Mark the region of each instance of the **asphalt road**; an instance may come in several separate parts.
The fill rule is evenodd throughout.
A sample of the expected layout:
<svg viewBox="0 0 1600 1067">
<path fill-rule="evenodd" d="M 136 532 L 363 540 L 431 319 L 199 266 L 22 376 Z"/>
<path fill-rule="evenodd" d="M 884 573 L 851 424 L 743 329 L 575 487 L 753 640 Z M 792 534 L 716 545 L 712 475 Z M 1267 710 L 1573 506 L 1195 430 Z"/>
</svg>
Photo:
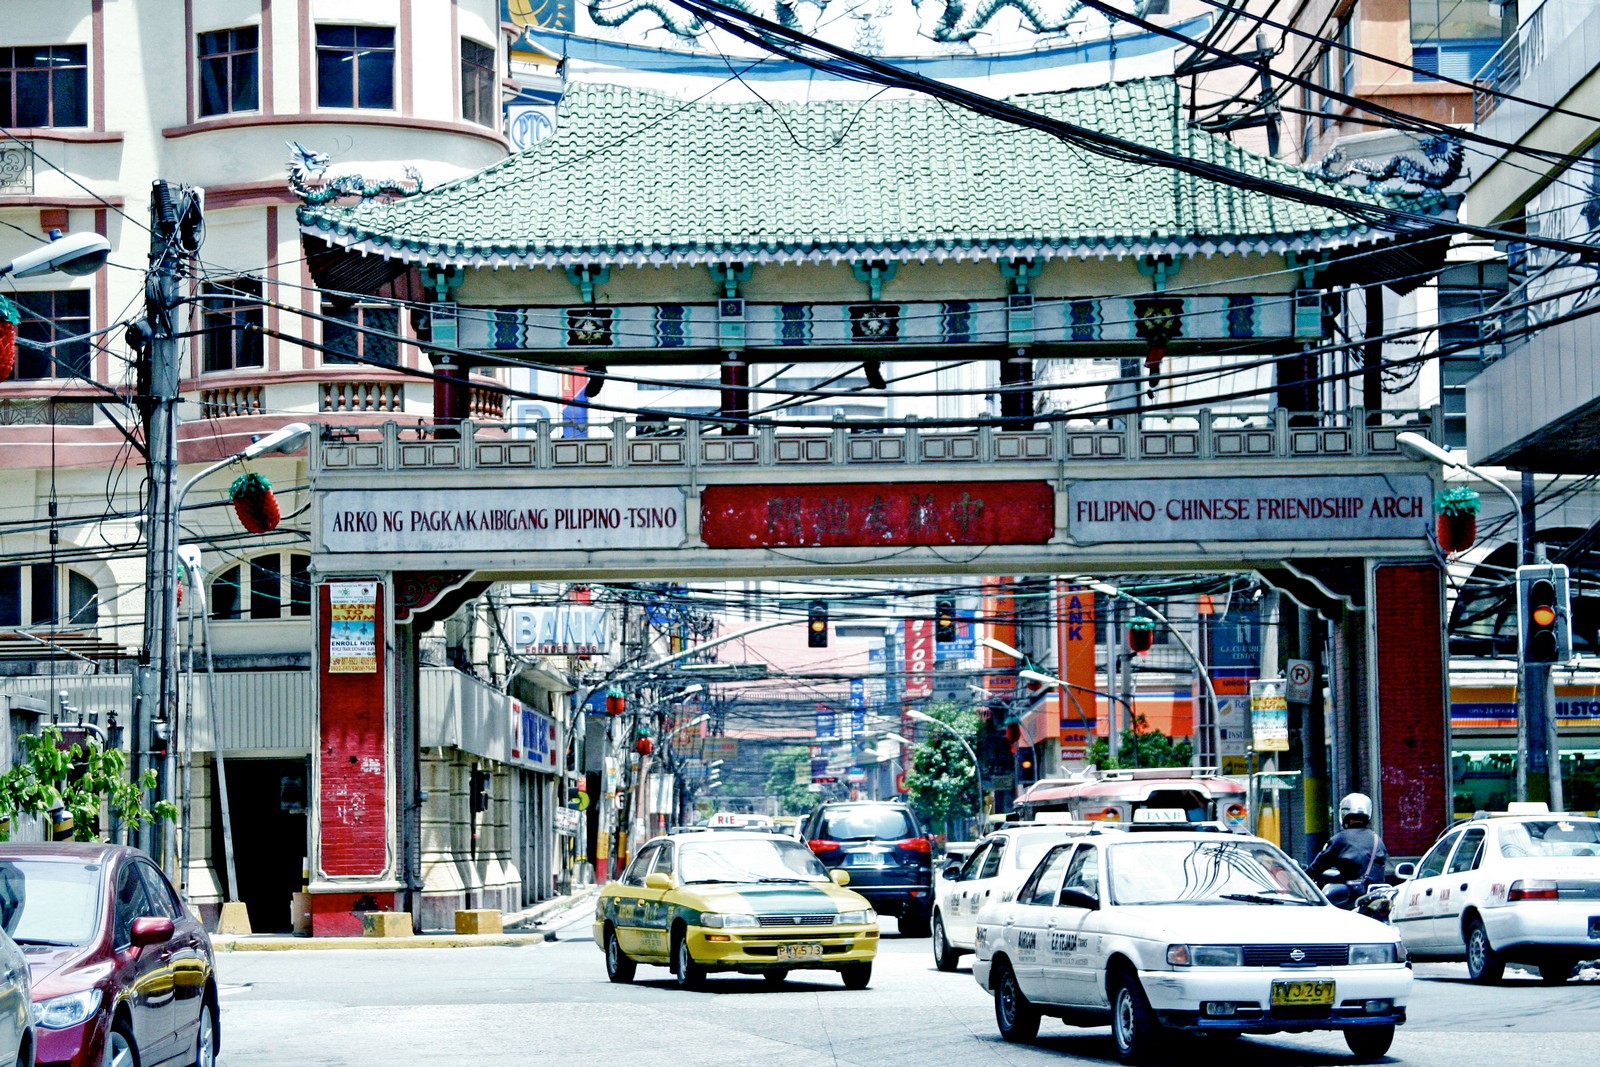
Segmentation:
<svg viewBox="0 0 1600 1067">
<path fill-rule="evenodd" d="M 872 983 L 866 991 L 848 992 L 831 971 L 772 990 L 758 977 L 713 976 L 705 992 L 678 992 L 663 968 L 642 967 L 635 985 L 607 983 L 600 952 L 589 939 L 587 908 L 552 929 L 558 941 L 518 948 L 244 952 L 219 955 L 224 1067 L 391 1067 L 403 1064 L 534 1064 L 551 1067 L 652 1063 L 682 1067 L 844 1067 L 901 1067 L 1115 1063 L 1107 1029 L 1076 1030 L 1047 1019 L 1036 1046 L 1008 1045 L 996 1035 L 990 1001 L 964 966 L 954 975 L 934 971 L 927 939 L 900 939 L 889 919 Z M 1499 988 L 1474 987 L 1459 964 L 1419 965 L 1409 1015 L 1386 1062 L 1425 1067 L 1502 1064 L 1593 1065 L 1600 1047 L 1600 977 L 1590 970 L 1585 979 L 1552 989 L 1517 971 Z M 1330 1033 L 1223 1042 L 1191 1040 L 1174 1045 L 1171 1062 L 1244 1067 L 1307 1067 L 1351 1063 L 1340 1034 Z"/>
</svg>

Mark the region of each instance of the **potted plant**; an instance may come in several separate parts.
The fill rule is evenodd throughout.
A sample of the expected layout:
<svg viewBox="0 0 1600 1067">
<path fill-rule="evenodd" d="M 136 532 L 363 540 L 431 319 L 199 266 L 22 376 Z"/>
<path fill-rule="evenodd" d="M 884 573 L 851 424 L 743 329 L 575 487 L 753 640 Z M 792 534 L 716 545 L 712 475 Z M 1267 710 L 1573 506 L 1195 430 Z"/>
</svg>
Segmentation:
<svg viewBox="0 0 1600 1067">
<path fill-rule="evenodd" d="M 1436 494 L 1434 502 L 1436 515 L 1436 536 L 1441 549 L 1447 555 L 1466 550 L 1476 541 L 1476 518 L 1481 503 L 1479 493 L 1468 486 L 1457 486 L 1443 490 Z"/>
</svg>

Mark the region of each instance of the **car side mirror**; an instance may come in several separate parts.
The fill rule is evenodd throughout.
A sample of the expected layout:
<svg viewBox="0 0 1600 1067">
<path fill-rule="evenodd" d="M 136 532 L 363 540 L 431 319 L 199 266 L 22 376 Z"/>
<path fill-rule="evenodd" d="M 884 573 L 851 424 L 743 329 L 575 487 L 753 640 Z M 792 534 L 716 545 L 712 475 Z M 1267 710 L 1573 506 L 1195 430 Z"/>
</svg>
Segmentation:
<svg viewBox="0 0 1600 1067">
<path fill-rule="evenodd" d="M 845 870 L 838 868 L 832 868 L 829 873 L 830 879 L 837 885 L 841 887 L 847 886 L 850 881 L 850 875 Z"/>
<path fill-rule="evenodd" d="M 653 890 L 669 890 L 673 888 L 673 882 L 670 876 L 662 872 L 650 872 L 645 879 L 645 888 Z"/>
<path fill-rule="evenodd" d="M 943 877 L 947 880 L 958 880 L 962 871 L 963 865 L 960 861 L 952 861 L 943 870 Z"/>
<path fill-rule="evenodd" d="M 1415 863 L 1411 862 L 1402 862 L 1395 867 L 1395 876 L 1398 880 L 1403 881 L 1411 880 L 1416 877 L 1417 868 Z"/>
<path fill-rule="evenodd" d="M 145 916 L 134 920 L 131 927 L 131 943 L 134 948 L 150 945 L 164 944 L 174 936 L 175 928 L 173 920 L 165 917 Z"/>
<path fill-rule="evenodd" d="M 1067 888 L 1062 890 L 1060 901 L 1061 906 L 1073 907 L 1088 910 L 1098 910 L 1099 904 L 1098 897 L 1082 889 L 1074 888 Z"/>
</svg>

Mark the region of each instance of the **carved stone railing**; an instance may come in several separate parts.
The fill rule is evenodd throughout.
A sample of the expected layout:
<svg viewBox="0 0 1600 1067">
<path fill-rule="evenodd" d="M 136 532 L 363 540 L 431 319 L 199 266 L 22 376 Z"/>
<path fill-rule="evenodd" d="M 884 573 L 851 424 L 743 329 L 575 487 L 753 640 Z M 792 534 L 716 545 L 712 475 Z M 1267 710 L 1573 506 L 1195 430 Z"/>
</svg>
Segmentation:
<svg viewBox="0 0 1600 1067">
<path fill-rule="evenodd" d="M 486 426 L 469 421 L 454 425 L 325 426 L 313 454 L 318 471 L 689 469 L 921 466 L 951 464 L 1064 465 L 1100 461 L 1233 461 L 1401 457 L 1396 434 L 1411 429 L 1442 441 L 1442 417 L 1438 409 L 1368 412 L 1358 408 L 1346 412 L 1296 414 L 1279 409 L 1252 414 L 1200 412 L 1190 415 L 1040 423 L 1037 429 L 1008 429 L 992 422 L 965 428 L 925 427 L 916 420 L 854 427 L 841 420 L 834 428 L 821 430 L 766 426 L 749 435 L 725 435 L 698 420 L 638 421 L 623 418 L 583 426 L 547 421 Z"/>
<path fill-rule="evenodd" d="M 319 395 L 319 410 L 323 412 L 402 412 L 404 405 L 404 383 L 385 381 L 332 381 L 321 383 Z"/>
<path fill-rule="evenodd" d="M 201 419 L 209 419 L 264 414 L 266 409 L 264 403 L 265 391 L 262 385 L 241 385 L 202 389 L 200 396 Z"/>
</svg>

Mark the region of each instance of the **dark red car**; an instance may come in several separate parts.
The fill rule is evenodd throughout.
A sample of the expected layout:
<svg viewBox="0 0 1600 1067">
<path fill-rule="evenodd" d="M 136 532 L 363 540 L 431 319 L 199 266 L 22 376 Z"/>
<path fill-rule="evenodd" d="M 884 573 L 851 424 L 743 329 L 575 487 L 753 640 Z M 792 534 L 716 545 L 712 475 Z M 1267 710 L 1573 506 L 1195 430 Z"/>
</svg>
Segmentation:
<svg viewBox="0 0 1600 1067">
<path fill-rule="evenodd" d="M 37 1036 L 37 1067 L 63 1063 L 78 1067 L 158 1067 L 181 1064 L 214 1067 L 220 1039 L 212 946 L 203 926 L 186 908 L 168 880 L 143 851 L 123 846 L 73 843 L 0 844 L 0 921 L 29 959 Z"/>
</svg>

